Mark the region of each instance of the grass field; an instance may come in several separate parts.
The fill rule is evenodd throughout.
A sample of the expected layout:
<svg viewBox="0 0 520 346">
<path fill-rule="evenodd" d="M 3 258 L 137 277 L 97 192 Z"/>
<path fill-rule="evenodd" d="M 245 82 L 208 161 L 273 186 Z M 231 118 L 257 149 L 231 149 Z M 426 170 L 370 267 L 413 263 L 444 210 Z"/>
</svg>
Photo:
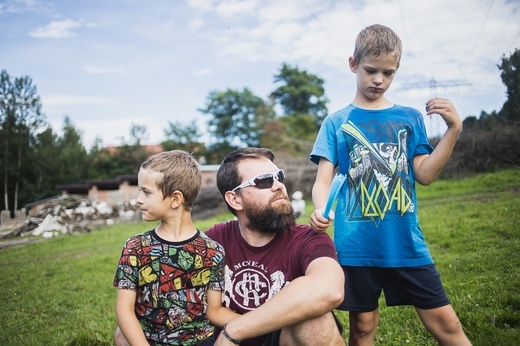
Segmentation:
<svg viewBox="0 0 520 346">
<path fill-rule="evenodd" d="M 510 170 L 458 180 L 439 181 L 428 187 L 418 187 L 420 218 L 424 233 L 450 299 L 461 320 L 467 335 L 475 345 L 520 345 L 520 170 Z M 113 332 L 116 326 L 114 310 L 116 291 L 112 286 L 113 276 L 123 243 L 130 236 L 152 227 L 152 224 L 136 223 L 132 224 L 119 224 L 84 234 L 60 237 L 37 243 L 0 250 L 0 290 L 3 300 L 0 311 L 0 345 L 111 345 Z M 382 298 L 380 324 L 376 337 L 376 345 L 436 345 L 435 341 L 423 328 L 412 307 L 386 307 Z M 197 224 L 198 228 L 203 230 L 230 217 L 226 214 Z M 313 205 L 308 203 L 307 216 L 298 221 L 306 223 Z M 340 318 L 346 323 L 347 313 L 339 312 Z"/>
</svg>

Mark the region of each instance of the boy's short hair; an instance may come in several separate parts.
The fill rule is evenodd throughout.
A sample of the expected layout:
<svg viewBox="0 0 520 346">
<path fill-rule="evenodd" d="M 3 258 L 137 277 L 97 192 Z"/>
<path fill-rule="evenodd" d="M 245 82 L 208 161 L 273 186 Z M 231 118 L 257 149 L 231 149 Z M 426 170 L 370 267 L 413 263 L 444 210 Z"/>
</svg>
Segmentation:
<svg viewBox="0 0 520 346">
<path fill-rule="evenodd" d="M 397 66 L 399 67 L 402 51 L 402 44 L 398 35 L 390 28 L 379 24 L 374 24 L 363 29 L 358 35 L 356 39 L 354 53 L 354 61 L 356 66 L 359 65 L 362 59 L 367 56 L 378 56 L 382 54 L 394 54 L 397 59 Z"/>
<path fill-rule="evenodd" d="M 176 191 L 180 191 L 183 195 L 185 200 L 185 209 L 190 211 L 200 191 L 201 181 L 201 171 L 198 162 L 187 152 L 180 150 L 173 150 L 156 154 L 150 157 L 141 164 L 141 169 L 149 169 L 164 174 L 163 179 L 156 182 L 158 189 L 162 191 L 164 200 Z"/>
<path fill-rule="evenodd" d="M 270 149 L 264 148 L 249 147 L 235 150 L 229 153 L 222 162 L 217 173 L 217 187 L 224 198 L 226 193 L 242 183 L 242 178 L 238 171 L 238 164 L 242 161 L 248 159 L 266 158 L 271 161 L 274 161 L 275 155 Z M 230 207 L 226 202 L 229 211 L 231 211 L 235 216 L 235 210 Z"/>
</svg>

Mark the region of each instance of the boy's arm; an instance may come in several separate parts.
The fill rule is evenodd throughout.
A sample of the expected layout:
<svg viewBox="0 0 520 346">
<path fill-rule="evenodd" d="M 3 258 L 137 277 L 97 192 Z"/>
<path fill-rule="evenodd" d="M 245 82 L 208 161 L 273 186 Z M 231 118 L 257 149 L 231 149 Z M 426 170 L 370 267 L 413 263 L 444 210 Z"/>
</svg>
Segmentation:
<svg viewBox="0 0 520 346">
<path fill-rule="evenodd" d="M 223 306 L 222 305 L 222 291 L 207 289 L 207 305 L 208 303 L 207 312 L 207 316 L 212 325 L 219 327 L 222 327 L 223 325 L 240 316 L 239 314 Z"/>
<path fill-rule="evenodd" d="M 434 98 L 426 101 L 427 111 L 427 115 L 439 114 L 445 122 L 448 128 L 433 152 L 429 155 L 419 155 L 413 158 L 413 162 L 416 181 L 423 185 L 428 185 L 434 181 L 438 176 L 447 162 L 452 152 L 462 128 L 462 122 L 455 108 L 450 100 L 442 98 Z"/>
<path fill-rule="evenodd" d="M 116 304 L 116 316 L 118 324 L 122 332 L 129 344 L 133 346 L 142 345 L 150 346 L 145 337 L 143 330 L 135 314 L 135 310 L 136 292 L 134 291 L 123 289 L 118 289 Z"/>
<path fill-rule="evenodd" d="M 329 219 L 323 217 L 323 213 L 328 197 L 329 192 L 335 169 L 334 164 L 324 158 L 320 158 L 315 182 L 312 189 L 312 198 L 315 209 L 310 218 L 310 224 L 313 229 L 318 232 L 325 232 L 330 225 L 332 220 L 334 219 L 334 215 L 333 211 L 330 212 Z"/>
</svg>

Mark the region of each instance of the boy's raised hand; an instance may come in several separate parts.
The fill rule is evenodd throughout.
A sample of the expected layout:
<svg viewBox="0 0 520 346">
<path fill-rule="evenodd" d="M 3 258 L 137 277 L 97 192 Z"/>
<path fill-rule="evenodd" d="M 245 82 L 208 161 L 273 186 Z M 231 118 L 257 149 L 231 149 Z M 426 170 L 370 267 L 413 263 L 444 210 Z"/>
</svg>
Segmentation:
<svg viewBox="0 0 520 346">
<path fill-rule="evenodd" d="M 438 114 L 443 118 L 445 122 L 449 129 L 458 130 L 460 131 L 462 128 L 462 122 L 458 113 L 452 103 L 449 99 L 441 98 L 432 98 L 426 102 L 426 111 L 427 115 Z"/>
<path fill-rule="evenodd" d="M 320 233 L 322 232 L 326 232 L 327 228 L 331 225 L 334 219 L 334 211 L 331 210 L 329 213 L 329 217 L 328 219 L 324 217 L 323 218 L 323 213 L 324 209 L 317 209 L 311 214 L 310 219 L 310 225 L 313 230 Z"/>
</svg>

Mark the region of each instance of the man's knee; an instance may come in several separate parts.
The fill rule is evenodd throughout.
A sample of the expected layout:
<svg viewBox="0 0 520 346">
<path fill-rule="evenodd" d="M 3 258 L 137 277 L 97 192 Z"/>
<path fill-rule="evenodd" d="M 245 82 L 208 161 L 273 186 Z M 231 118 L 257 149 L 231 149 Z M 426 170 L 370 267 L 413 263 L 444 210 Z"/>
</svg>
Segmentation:
<svg viewBox="0 0 520 346">
<path fill-rule="evenodd" d="M 283 328 L 280 337 L 280 345 L 332 345 L 345 345 L 338 323 L 332 313 L 326 313 L 328 314 L 311 319 L 289 327 Z"/>
</svg>

